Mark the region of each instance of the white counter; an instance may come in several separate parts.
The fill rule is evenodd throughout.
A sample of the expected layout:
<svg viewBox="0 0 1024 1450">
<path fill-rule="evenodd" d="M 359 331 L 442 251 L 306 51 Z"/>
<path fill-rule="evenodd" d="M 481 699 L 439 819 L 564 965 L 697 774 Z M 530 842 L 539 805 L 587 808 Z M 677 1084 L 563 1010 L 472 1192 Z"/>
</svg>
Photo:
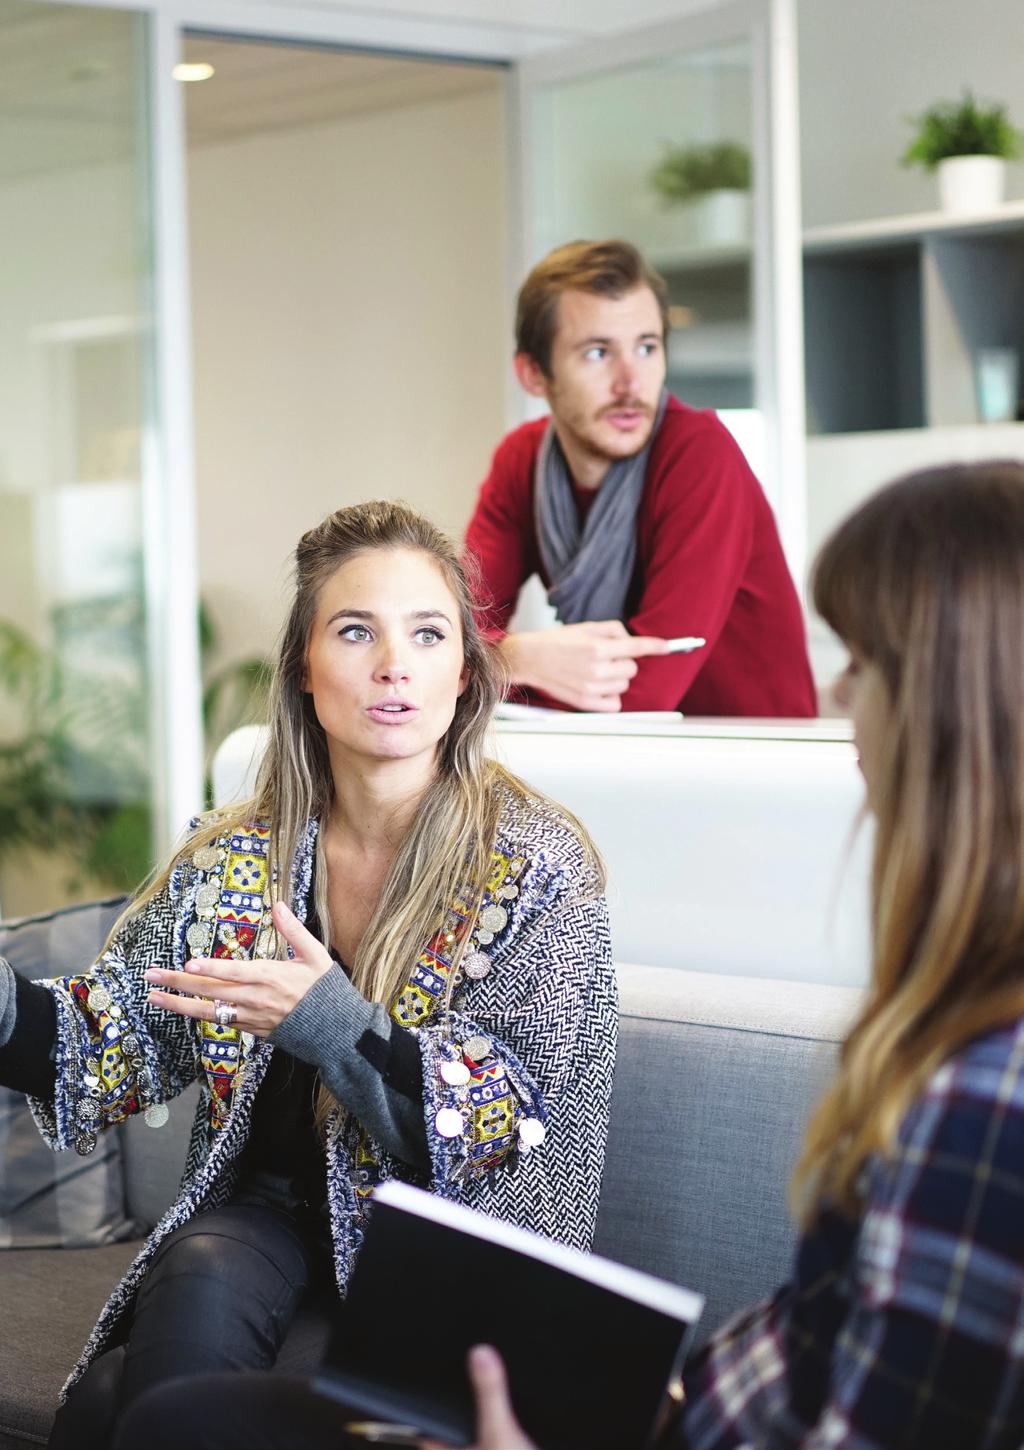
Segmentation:
<svg viewBox="0 0 1024 1450">
<path fill-rule="evenodd" d="M 618 960 L 728 973 L 861 985 L 868 975 L 868 886 L 871 822 L 858 823 L 865 793 L 846 723 L 833 721 L 788 723 L 687 721 L 653 731 L 615 735 L 562 727 L 530 731 L 519 724 L 497 727 L 494 752 L 509 768 L 574 811 L 589 827 L 608 864 L 615 955 Z"/>
<path fill-rule="evenodd" d="M 856 826 L 863 803 L 863 787 L 846 723 L 837 721 L 786 722 L 706 721 L 626 722 L 621 730 L 568 715 L 541 728 L 529 721 L 500 722 L 493 731 L 493 754 L 517 774 L 576 813 L 591 831 L 608 864 L 615 956 L 622 961 L 750 976 L 862 985 L 868 974 L 868 872 L 870 824 Z M 229 737 L 214 760 L 214 798 L 220 803 L 249 791 L 264 737 L 261 727 L 249 727 Z"/>
</svg>

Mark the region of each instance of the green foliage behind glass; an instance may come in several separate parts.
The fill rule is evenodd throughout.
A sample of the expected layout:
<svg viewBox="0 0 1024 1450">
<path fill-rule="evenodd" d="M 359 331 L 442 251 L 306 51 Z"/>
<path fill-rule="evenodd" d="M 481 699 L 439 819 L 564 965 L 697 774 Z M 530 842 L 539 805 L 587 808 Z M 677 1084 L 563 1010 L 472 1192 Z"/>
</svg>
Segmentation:
<svg viewBox="0 0 1024 1450">
<path fill-rule="evenodd" d="M 49 855 L 55 853 L 70 862 L 70 888 L 77 889 L 86 878 L 113 891 L 125 891 L 136 885 L 151 863 L 151 836 L 143 690 L 131 680 L 113 680 L 63 662 L 56 651 L 45 649 L 11 622 L 0 620 L 0 689 L 17 720 L 17 734 L 0 742 L 0 859 L 28 849 Z M 124 618 L 125 601 L 110 602 L 112 629 L 131 628 Z"/>
<path fill-rule="evenodd" d="M 144 658 L 142 596 L 84 601 L 55 610 L 51 619 L 57 646 L 45 648 L 11 622 L 0 619 L 0 692 L 15 727 L 8 738 L 0 739 L 0 861 L 27 850 L 59 855 L 70 863 L 68 887 L 77 891 L 85 881 L 115 892 L 133 890 L 153 864 L 147 705 L 142 665 L 101 673 L 87 663 L 99 651 L 112 661 L 137 662 Z M 207 759 L 226 734 L 239 725 L 264 718 L 267 674 L 266 662 L 253 658 L 227 665 L 205 677 L 203 696 Z M 199 630 L 202 655 L 207 658 L 217 642 L 206 611 L 201 611 Z"/>
<path fill-rule="evenodd" d="M 962 156 L 985 155 L 1009 160 L 1021 155 L 1022 134 L 1011 123 L 1004 105 L 981 106 L 967 90 L 960 101 L 937 103 L 910 122 L 917 127 L 917 133 L 901 158 L 904 165 L 920 165 L 931 172 L 944 159 Z"/>
<path fill-rule="evenodd" d="M 666 146 L 663 157 L 649 173 L 650 184 L 666 206 L 684 204 L 712 191 L 725 189 L 747 191 L 751 185 L 751 162 L 749 150 L 734 141 L 698 146 Z"/>
</svg>

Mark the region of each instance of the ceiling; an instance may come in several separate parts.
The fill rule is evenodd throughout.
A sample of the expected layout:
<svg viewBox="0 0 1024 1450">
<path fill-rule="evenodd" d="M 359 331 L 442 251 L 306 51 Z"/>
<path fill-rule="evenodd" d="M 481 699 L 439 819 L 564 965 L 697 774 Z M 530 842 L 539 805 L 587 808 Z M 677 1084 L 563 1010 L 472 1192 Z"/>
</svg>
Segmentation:
<svg viewBox="0 0 1024 1450">
<path fill-rule="evenodd" d="M 0 181 L 24 178 L 61 168 L 80 168 L 130 154 L 135 139 L 134 76 L 141 30 L 131 15 L 108 10 L 96 11 L 66 7 L 53 10 L 21 0 L 3 0 L 0 13 Z"/>
<path fill-rule="evenodd" d="M 501 86 L 502 70 L 487 66 L 395 58 L 377 54 L 344 53 L 329 49 L 187 36 L 184 55 L 187 61 L 206 61 L 215 67 L 212 79 L 185 88 L 188 140 L 190 145 L 212 144 L 262 132 L 331 121 L 363 113 L 416 105 Z"/>
<path fill-rule="evenodd" d="M 138 79 L 145 61 L 143 24 L 129 12 L 70 6 L 43 6 L 28 0 L 2 0 L 0 7 L 0 183 L 61 171 L 81 170 L 136 155 L 144 139 L 140 116 Z M 451 98 L 502 84 L 502 70 L 493 66 L 403 58 L 320 47 L 186 36 L 185 59 L 209 61 L 216 68 L 212 79 L 184 87 L 189 144 L 201 146 L 270 130 L 320 123 L 367 112 Z"/>
<path fill-rule="evenodd" d="M 553 42 L 612 34 L 628 28 L 678 16 L 693 7 L 693 0 L 396 0 L 300 0 L 272 0 L 276 11 L 300 10 L 308 14 L 320 10 L 333 16 L 340 14 L 394 20 L 434 21 L 449 25 L 460 24 L 480 25 L 512 31 L 531 31 L 535 35 L 549 33 Z M 240 9 L 266 10 L 266 0 L 239 0 Z"/>
<path fill-rule="evenodd" d="M 145 61 L 144 22 L 130 11 L 23 0 L 0 0 L 0 183 L 58 170 L 77 170 L 138 154 L 145 138 L 139 117 L 139 76 Z M 319 123 L 359 113 L 444 99 L 500 84 L 500 71 L 478 65 L 309 46 L 192 36 L 186 38 L 187 59 L 209 59 L 217 69 L 213 79 L 187 87 L 186 112 L 190 144 L 203 145 L 269 130 Z M 708 0 L 397 0 L 359 0 L 358 5 L 329 0 L 233 0 L 237 15 L 300 12 L 304 26 L 321 11 L 337 34 L 339 17 L 350 16 L 354 27 L 387 21 L 392 35 L 404 20 L 421 35 L 424 24 L 458 53 L 458 26 L 472 25 L 494 36 L 493 54 L 513 54 L 524 45 L 554 47 L 681 14 Z"/>
</svg>

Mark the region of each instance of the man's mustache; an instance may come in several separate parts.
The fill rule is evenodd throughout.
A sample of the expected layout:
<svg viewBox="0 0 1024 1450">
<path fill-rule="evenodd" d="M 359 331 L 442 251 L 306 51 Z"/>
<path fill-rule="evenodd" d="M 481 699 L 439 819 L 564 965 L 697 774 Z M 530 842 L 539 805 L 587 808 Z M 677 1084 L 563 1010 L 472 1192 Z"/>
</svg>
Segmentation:
<svg viewBox="0 0 1024 1450">
<path fill-rule="evenodd" d="M 627 412 L 639 412 L 649 415 L 653 414 L 653 407 L 640 400 L 629 399 L 617 402 L 601 408 L 599 416 L 605 416 L 610 413 Z"/>
</svg>

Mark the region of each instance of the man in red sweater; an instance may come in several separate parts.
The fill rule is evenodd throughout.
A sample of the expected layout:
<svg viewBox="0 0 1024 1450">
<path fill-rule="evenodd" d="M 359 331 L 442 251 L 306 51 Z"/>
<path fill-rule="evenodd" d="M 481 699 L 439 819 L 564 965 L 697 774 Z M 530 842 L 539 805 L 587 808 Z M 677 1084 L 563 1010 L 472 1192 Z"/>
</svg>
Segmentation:
<svg viewBox="0 0 1024 1450">
<path fill-rule="evenodd" d="M 736 443 L 712 411 L 693 411 L 665 393 L 666 284 L 628 243 L 614 241 L 560 246 L 531 271 L 518 296 L 515 369 L 529 394 L 546 399 L 552 416 L 522 425 L 500 443 L 468 529 L 467 546 L 481 570 L 481 618 L 527 698 L 580 710 L 683 710 L 690 715 L 811 716 L 817 712 L 802 614 L 768 502 Z M 544 582 L 562 625 L 541 632 L 506 633 L 522 584 L 535 572 Z M 670 652 L 668 641 L 683 636 L 704 638 L 706 645 L 690 653 Z"/>
</svg>

